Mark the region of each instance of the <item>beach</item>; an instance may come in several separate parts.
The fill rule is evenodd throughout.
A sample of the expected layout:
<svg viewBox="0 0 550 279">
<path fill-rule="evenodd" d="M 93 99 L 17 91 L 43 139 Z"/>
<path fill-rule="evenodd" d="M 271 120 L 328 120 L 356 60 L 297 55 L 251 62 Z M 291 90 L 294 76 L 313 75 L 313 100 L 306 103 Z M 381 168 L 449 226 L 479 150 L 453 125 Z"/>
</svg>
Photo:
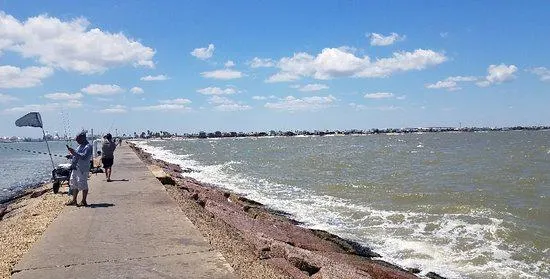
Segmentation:
<svg viewBox="0 0 550 279">
<path fill-rule="evenodd" d="M 50 182 L 34 189 L 27 190 L 25 194 L 7 203 L 0 206 L 0 247 L 2 247 L 0 254 L 0 278 L 10 278 L 13 267 L 40 237 L 50 224 L 64 208 L 64 202 L 68 199 L 67 195 L 59 194 L 53 194 Z"/>
</svg>

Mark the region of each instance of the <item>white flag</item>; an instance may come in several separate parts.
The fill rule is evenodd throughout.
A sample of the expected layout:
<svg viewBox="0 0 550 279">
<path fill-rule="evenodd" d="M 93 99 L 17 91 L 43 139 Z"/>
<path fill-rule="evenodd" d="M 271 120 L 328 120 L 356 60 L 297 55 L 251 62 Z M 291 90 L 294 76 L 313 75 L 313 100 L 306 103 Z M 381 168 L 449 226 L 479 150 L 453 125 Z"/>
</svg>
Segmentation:
<svg viewBox="0 0 550 279">
<path fill-rule="evenodd" d="M 40 127 L 42 128 L 43 126 L 40 114 L 37 112 L 31 112 L 20 118 L 15 121 L 15 125 L 19 127 L 27 126 L 34 127 Z"/>
</svg>

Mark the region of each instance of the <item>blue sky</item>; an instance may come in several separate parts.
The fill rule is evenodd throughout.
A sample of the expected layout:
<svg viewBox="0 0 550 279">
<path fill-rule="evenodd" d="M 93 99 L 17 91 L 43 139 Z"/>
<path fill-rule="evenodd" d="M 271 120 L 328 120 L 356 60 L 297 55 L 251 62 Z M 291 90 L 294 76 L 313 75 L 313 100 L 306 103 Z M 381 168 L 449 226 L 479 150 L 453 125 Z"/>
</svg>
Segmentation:
<svg viewBox="0 0 550 279">
<path fill-rule="evenodd" d="M 544 1 L 195 1 L 49 1 L 1 0 L 0 8 L 0 135 L 38 136 L 40 131 L 30 128 L 15 128 L 14 120 L 29 111 L 40 111 L 47 130 L 73 134 L 83 128 L 103 132 L 131 133 L 149 129 L 176 132 L 221 131 L 252 131 L 310 129 L 363 129 L 392 127 L 549 125 L 550 121 L 550 70 L 549 3 Z"/>
</svg>

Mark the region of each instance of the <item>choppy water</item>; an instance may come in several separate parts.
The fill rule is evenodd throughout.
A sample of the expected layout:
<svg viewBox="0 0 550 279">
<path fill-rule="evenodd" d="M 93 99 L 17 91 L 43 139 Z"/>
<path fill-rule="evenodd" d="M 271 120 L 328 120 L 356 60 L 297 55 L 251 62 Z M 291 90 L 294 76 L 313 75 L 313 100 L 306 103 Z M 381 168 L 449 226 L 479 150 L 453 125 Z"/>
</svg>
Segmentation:
<svg viewBox="0 0 550 279">
<path fill-rule="evenodd" d="M 13 149 L 22 149 L 48 153 L 45 142 L 18 142 L 16 143 L 0 143 L 0 202 L 19 193 L 26 188 L 48 180 L 51 178 L 52 167 L 49 155 L 47 155 L 18 151 Z M 67 150 L 65 146 L 66 142 L 58 142 L 49 142 L 52 154 L 67 155 Z M 66 159 L 54 156 L 53 159 L 55 165 L 62 163 L 67 163 Z"/>
<path fill-rule="evenodd" d="M 200 171 L 189 175 L 199 180 L 229 189 L 270 206 L 290 213 L 309 227 L 325 230 L 367 244 L 387 260 L 405 267 L 419 267 L 423 272 L 434 271 L 450 278 L 550 278 L 550 131 L 520 131 L 515 132 L 418 134 L 318 137 L 216 139 L 140 142 L 142 146 L 158 158 Z"/>
</svg>

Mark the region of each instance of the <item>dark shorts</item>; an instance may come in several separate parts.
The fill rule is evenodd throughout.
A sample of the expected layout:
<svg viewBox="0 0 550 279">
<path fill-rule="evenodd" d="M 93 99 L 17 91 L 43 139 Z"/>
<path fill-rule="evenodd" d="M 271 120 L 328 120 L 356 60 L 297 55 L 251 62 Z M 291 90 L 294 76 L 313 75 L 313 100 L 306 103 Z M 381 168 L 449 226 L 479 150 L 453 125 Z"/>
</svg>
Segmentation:
<svg viewBox="0 0 550 279">
<path fill-rule="evenodd" d="M 113 160 L 115 159 L 112 158 L 103 158 L 101 159 L 103 167 L 104 168 L 111 168 L 113 164 Z"/>
</svg>

